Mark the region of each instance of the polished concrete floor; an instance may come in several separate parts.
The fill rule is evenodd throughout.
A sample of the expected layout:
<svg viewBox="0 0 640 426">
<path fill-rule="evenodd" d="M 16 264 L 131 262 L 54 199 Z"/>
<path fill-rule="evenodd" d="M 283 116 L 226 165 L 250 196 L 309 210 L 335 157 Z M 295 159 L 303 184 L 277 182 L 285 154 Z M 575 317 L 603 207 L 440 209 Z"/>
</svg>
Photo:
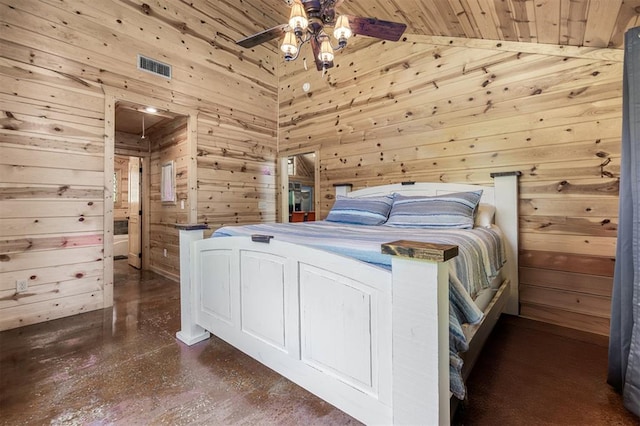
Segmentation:
<svg viewBox="0 0 640 426">
<path fill-rule="evenodd" d="M 292 425 L 359 424 L 354 420 L 216 338 L 188 347 L 177 342 L 174 336 L 179 327 L 179 293 L 177 284 L 152 273 L 135 271 L 123 261 L 116 261 L 115 303 L 113 308 L 0 333 L 0 425 L 40 424 L 121 424 Z M 601 338 L 516 318 L 500 320 L 469 380 L 469 399 L 456 416 L 454 423 L 469 425 L 634 425 L 640 422 L 621 407 L 621 398 L 606 385 L 606 342 Z"/>
<path fill-rule="evenodd" d="M 606 382 L 608 350 L 608 339 L 604 337 L 543 323 L 510 316 L 503 316 L 492 333 L 467 383 L 469 400 L 457 414 L 454 424 L 475 425 L 520 425 L 524 426 L 565 425 L 587 426 L 640 425 L 640 420 L 623 407 L 621 395 L 617 394 Z"/>
</svg>

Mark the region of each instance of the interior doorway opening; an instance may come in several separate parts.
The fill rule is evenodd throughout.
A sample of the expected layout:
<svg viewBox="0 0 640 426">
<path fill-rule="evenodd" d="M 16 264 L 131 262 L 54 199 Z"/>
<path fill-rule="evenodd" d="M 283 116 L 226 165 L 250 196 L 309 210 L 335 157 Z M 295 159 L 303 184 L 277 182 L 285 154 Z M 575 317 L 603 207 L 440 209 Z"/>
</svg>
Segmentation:
<svg viewBox="0 0 640 426">
<path fill-rule="evenodd" d="M 318 163 L 319 153 L 316 149 L 315 151 L 296 153 L 280 158 L 281 197 L 280 212 L 280 218 L 281 222 L 294 222 L 315 221 L 319 203 L 319 167 Z"/>
<path fill-rule="evenodd" d="M 114 203 L 113 218 L 114 222 L 113 245 L 114 260 L 126 258 L 129 265 L 137 269 L 162 270 L 163 261 L 169 258 L 170 247 L 158 243 L 149 232 L 157 221 L 167 221 L 164 210 L 175 210 L 178 199 L 170 203 L 162 201 L 160 175 L 161 164 L 169 154 L 165 151 L 171 151 L 176 141 L 184 142 L 187 138 L 188 116 L 181 114 L 156 109 L 150 110 L 147 105 L 125 101 L 116 101 L 115 108 L 114 168 Z M 170 183 L 174 185 L 171 189 L 175 195 L 175 178 Z M 185 206 L 184 197 L 180 205 Z"/>
<path fill-rule="evenodd" d="M 142 171 L 148 167 L 144 157 L 120 155 L 116 154 L 114 164 L 114 214 L 113 253 L 114 261 L 126 259 L 131 266 L 140 269 L 142 265 L 141 251 L 142 243 L 142 220 L 141 215 L 143 194 L 148 193 L 146 188 L 143 192 L 142 183 Z"/>
</svg>

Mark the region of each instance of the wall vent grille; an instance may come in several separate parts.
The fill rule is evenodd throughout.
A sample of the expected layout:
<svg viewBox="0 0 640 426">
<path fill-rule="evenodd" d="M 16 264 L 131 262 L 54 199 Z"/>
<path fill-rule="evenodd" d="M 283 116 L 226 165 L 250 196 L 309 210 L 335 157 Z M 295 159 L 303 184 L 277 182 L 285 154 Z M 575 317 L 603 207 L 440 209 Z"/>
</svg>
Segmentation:
<svg viewBox="0 0 640 426">
<path fill-rule="evenodd" d="M 138 69 L 154 74 L 161 76 L 168 79 L 171 79 L 172 71 L 171 65 L 166 64 L 139 54 L 138 55 Z"/>
</svg>

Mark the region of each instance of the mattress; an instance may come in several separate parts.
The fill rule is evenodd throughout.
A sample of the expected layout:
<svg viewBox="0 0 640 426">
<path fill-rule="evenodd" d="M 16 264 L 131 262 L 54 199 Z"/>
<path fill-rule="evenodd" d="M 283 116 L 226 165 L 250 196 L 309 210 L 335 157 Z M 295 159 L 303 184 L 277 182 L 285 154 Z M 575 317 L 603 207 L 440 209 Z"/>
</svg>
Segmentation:
<svg viewBox="0 0 640 426">
<path fill-rule="evenodd" d="M 264 224 L 222 227 L 213 233 L 212 237 L 229 236 L 250 236 L 256 234 L 269 235 L 278 240 L 306 245 L 354 258 L 385 269 L 391 269 L 391 255 L 383 254 L 380 248 L 382 244 L 398 240 L 406 240 L 457 245 L 460 253 L 452 262 L 452 271 L 473 300 L 481 291 L 491 287 L 506 259 L 500 231 L 497 227 L 480 227 L 472 229 L 444 229 L 400 228 L 383 225 L 374 226 L 345 224 L 325 221 L 312 222 L 277 224 Z"/>
</svg>

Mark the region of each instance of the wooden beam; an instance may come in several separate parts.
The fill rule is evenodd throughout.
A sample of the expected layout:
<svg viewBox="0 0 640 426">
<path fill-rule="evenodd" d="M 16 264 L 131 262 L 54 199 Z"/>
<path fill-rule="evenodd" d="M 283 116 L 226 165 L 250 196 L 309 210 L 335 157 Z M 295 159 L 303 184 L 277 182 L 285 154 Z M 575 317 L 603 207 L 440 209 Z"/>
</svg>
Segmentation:
<svg viewBox="0 0 640 426">
<path fill-rule="evenodd" d="M 555 56 L 581 58 L 602 60 L 614 62 L 623 62 L 624 55 L 624 51 L 620 49 L 581 47 L 562 45 L 558 45 L 504 41 L 500 40 L 484 40 L 450 37 L 419 35 L 415 35 L 411 34 L 404 37 L 404 42 L 427 44 L 445 46 L 452 46 L 505 51 L 539 54 Z"/>
</svg>

